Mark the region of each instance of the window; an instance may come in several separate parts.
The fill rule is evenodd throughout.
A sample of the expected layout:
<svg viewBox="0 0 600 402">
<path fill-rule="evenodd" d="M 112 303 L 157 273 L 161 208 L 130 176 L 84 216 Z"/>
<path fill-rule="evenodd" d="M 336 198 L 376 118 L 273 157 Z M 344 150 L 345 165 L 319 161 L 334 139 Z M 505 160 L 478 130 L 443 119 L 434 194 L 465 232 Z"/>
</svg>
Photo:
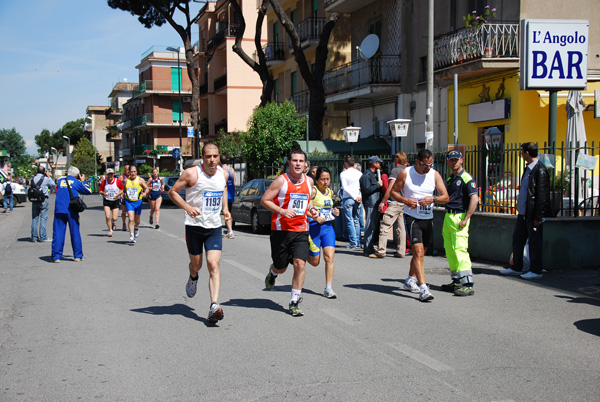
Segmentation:
<svg viewBox="0 0 600 402">
<path fill-rule="evenodd" d="M 181 68 L 177 68 L 173 67 L 172 69 L 171 67 L 171 90 L 174 91 L 180 91 L 181 89 Z"/>
<path fill-rule="evenodd" d="M 273 42 L 274 42 L 276 46 L 276 44 L 279 40 L 279 33 L 278 22 L 274 22 L 273 27 Z"/>
<path fill-rule="evenodd" d="M 297 92 L 297 72 L 292 72 L 291 75 L 291 91 L 292 95 L 295 95 Z"/>
<path fill-rule="evenodd" d="M 297 24 L 297 12 L 298 11 L 295 10 L 291 11 L 291 15 L 290 19 L 291 19 L 293 25 L 296 26 Z"/>
<path fill-rule="evenodd" d="M 179 100 L 173 100 L 172 103 L 172 121 L 177 122 L 182 121 L 182 113 L 181 113 Z"/>
</svg>

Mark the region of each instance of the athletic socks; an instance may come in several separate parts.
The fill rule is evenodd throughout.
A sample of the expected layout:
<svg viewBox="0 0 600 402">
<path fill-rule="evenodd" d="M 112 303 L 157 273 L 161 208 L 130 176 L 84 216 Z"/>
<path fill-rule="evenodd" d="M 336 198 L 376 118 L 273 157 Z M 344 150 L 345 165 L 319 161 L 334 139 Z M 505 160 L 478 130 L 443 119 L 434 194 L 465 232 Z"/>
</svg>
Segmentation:
<svg viewBox="0 0 600 402">
<path fill-rule="evenodd" d="M 273 271 L 273 267 L 271 264 L 270 271 L 270 272 L 273 277 L 277 277 L 279 275 Z"/>
<path fill-rule="evenodd" d="M 419 286 L 421 292 L 422 292 L 428 289 L 426 284 L 423 284 Z"/>
<path fill-rule="evenodd" d="M 292 289 L 291 294 L 291 301 L 289 302 L 294 302 L 294 303 L 298 301 L 300 297 L 301 291 L 301 290 L 296 289 Z"/>
</svg>

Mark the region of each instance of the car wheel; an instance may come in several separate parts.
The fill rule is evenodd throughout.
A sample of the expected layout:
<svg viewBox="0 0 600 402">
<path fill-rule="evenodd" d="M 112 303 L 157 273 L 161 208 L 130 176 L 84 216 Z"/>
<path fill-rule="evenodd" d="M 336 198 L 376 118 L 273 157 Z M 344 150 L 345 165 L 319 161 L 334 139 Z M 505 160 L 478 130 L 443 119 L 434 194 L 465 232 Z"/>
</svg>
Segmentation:
<svg viewBox="0 0 600 402">
<path fill-rule="evenodd" d="M 261 230 L 261 226 L 259 223 L 258 218 L 258 214 L 256 210 L 253 210 L 251 214 L 251 228 L 253 233 L 259 233 Z"/>
</svg>

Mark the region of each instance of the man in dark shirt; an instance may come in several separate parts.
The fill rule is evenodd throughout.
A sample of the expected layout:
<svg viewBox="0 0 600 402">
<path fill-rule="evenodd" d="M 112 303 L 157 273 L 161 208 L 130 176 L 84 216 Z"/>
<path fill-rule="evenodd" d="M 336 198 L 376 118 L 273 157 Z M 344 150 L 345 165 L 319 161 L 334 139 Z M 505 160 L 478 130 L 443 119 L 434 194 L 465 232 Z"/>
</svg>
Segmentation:
<svg viewBox="0 0 600 402">
<path fill-rule="evenodd" d="M 462 153 L 458 150 L 450 150 L 447 155 L 447 164 L 452 174 L 446 179 L 446 187 L 449 195 L 449 199 L 445 206 L 446 210 L 442 231 L 444 242 L 444 246 L 451 274 L 452 282 L 441 286 L 441 290 L 452 292 L 457 296 L 469 296 L 474 294 L 473 285 L 473 277 L 470 257 L 468 251 L 469 225 L 470 219 L 477 207 L 479 200 L 476 184 L 472 176 L 463 169 Z"/>
<path fill-rule="evenodd" d="M 361 177 L 359 181 L 362 199 L 365 209 L 366 222 L 365 226 L 363 255 L 372 258 L 378 258 L 375 253 L 374 240 L 374 234 L 377 233 L 377 227 L 379 220 L 379 214 L 378 207 L 382 196 L 381 192 L 383 183 L 377 172 L 380 170 L 382 161 L 378 156 L 371 156 L 368 161 L 369 167 Z"/>
</svg>

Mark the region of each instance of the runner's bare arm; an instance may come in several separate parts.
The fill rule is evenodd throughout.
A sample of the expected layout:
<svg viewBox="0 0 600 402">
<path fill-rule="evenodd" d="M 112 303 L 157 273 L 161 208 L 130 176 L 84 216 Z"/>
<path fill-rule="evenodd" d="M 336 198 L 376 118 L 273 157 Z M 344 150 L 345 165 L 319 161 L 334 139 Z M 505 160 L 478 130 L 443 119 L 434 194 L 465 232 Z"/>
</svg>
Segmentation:
<svg viewBox="0 0 600 402">
<path fill-rule="evenodd" d="M 401 171 L 394 183 L 392 187 L 391 193 L 391 197 L 397 201 L 401 202 L 408 206 L 408 207 L 413 209 L 417 207 L 417 203 L 416 199 L 412 198 L 405 198 L 401 192 L 404 186 L 407 176 L 407 169 Z"/>
<path fill-rule="evenodd" d="M 265 192 L 261 199 L 261 203 L 265 208 L 274 213 L 278 213 L 287 218 L 291 218 L 295 216 L 295 210 L 284 209 L 276 205 L 273 201 L 279 192 L 282 188 L 285 180 L 282 176 L 278 176 Z"/>
<path fill-rule="evenodd" d="M 183 200 L 183 198 L 179 195 L 179 191 L 180 191 L 186 187 L 190 187 L 197 182 L 197 174 L 196 167 L 192 167 L 185 170 L 176 182 L 169 191 L 169 196 L 172 201 L 178 206 L 186 211 L 190 217 L 195 217 L 201 214 L 200 210 L 196 208 L 191 206 Z"/>
<path fill-rule="evenodd" d="M 230 212 L 228 208 L 228 193 L 227 184 L 225 184 L 224 189 L 222 201 L 222 206 L 224 218 L 226 220 L 231 220 L 231 216 Z M 222 170 L 224 175 L 225 183 L 227 183 L 229 177 L 229 173 L 225 170 Z"/>
</svg>

